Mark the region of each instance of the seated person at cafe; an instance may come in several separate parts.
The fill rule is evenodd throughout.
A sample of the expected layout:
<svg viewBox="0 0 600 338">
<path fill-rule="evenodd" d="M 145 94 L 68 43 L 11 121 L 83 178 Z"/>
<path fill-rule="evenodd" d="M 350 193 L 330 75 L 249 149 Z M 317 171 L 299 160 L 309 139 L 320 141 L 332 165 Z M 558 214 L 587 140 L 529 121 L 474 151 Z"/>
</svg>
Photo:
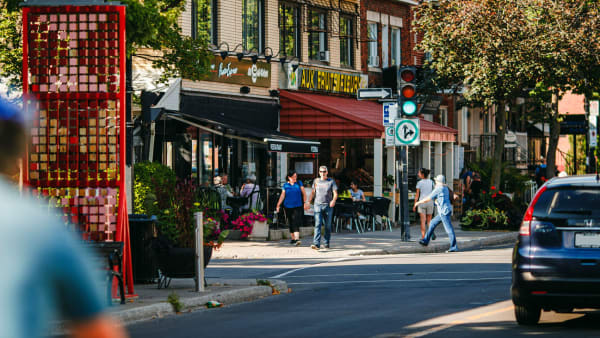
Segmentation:
<svg viewBox="0 0 600 338">
<path fill-rule="evenodd" d="M 231 209 L 231 207 L 226 204 L 227 202 L 227 197 L 232 197 L 233 195 L 232 193 L 228 191 L 224 185 L 222 183 L 222 178 L 219 176 L 215 176 L 214 179 L 214 186 L 216 190 L 219 194 L 221 199 L 221 207 L 223 210 L 227 209 Z"/>
<path fill-rule="evenodd" d="M 350 184 L 350 193 L 353 201 L 366 201 L 366 199 L 364 193 L 361 189 L 358 188 L 358 186 L 357 182 L 353 180 Z"/>
<path fill-rule="evenodd" d="M 240 190 L 240 196 L 244 197 L 248 197 L 252 194 L 251 198 L 250 205 L 246 204 L 242 209 L 252 209 L 256 208 L 259 195 L 260 186 L 256 183 L 256 175 L 249 175 L 246 179 L 246 183 L 243 184 Z"/>
</svg>

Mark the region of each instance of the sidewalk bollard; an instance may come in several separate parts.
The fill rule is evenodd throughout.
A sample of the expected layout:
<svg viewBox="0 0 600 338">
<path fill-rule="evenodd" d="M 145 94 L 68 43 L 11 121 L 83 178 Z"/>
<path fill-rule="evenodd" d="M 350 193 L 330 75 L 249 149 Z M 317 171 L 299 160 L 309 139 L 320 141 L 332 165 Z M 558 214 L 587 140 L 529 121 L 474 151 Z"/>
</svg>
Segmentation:
<svg viewBox="0 0 600 338">
<path fill-rule="evenodd" d="M 194 216 L 196 221 L 195 236 L 195 249 L 196 255 L 195 270 L 196 274 L 195 283 L 195 292 L 204 292 L 204 261 L 203 238 L 203 212 L 196 212 Z"/>
</svg>

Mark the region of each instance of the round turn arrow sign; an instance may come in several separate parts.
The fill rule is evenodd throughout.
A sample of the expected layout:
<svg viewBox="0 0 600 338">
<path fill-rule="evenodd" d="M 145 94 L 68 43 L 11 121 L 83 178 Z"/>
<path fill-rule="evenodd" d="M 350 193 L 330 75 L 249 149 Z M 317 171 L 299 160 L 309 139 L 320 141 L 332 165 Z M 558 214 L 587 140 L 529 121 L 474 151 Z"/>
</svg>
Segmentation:
<svg viewBox="0 0 600 338">
<path fill-rule="evenodd" d="M 395 133 L 396 140 L 403 145 L 410 145 L 416 142 L 418 143 L 419 137 L 419 128 L 416 122 L 410 119 L 406 119 L 400 121 L 396 124 Z"/>
</svg>

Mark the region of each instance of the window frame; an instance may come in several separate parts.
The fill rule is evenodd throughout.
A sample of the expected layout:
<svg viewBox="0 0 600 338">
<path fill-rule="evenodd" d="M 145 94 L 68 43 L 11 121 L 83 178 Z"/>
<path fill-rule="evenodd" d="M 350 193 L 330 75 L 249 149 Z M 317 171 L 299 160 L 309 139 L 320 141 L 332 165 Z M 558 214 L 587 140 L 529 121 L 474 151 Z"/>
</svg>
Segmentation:
<svg viewBox="0 0 600 338">
<path fill-rule="evenodd" d="M 263 53 L 265 46 L 265 28 L 264 24 L 265 14 L 265 0 L 242 0 L 242 45 L 245 51 L 249 51 L 256 47 L 257 54 Z M 258 14 L 257 17 L 258 22 L 256 23 L 257 33 L 257 37 L 256 46 L 248 47 L 248 41 L 246 35 L 247 35 L 246 28 L 250 25 L 246 25 L 246 19 L 251 16 L 244 14 L 246 7 L 247 1 L 256 1 Z"/>
<path fill-rule="evenodd" d="M 280 30 L 280 46 L 279 50 L 284 52 L 286 56 L 290 56 L 300 58 L 302 50 L 301 45 L 301 28 L 300 24 L 301 16 L 301 12 L 302 8 L 296 3 L 281 1 L 278 5 L 278 26 Z M 293 55 L 288 55 L 286 51 L 285 52 L 287 43 L 284 38 L 286 35 L 285 28 L 287 28 L 287 24 L 282 27 L 282 18 L 281 11 L 282 5 L 286 10 L 294 10 L 293 17 L 294 15 L 294 23 L 293 25 L 295 42 L 293 47 L 294 51 Z"/>
<path fill-rule="evenodd" d="M 355 33 L 355 21 L 353 16 L 348 15 L 340 14 L 339 19 L 339 25 L 340 55 L 340 65 L 343 67 L 353 68 L 355 63 L 354 60 L 354 46 L 353 42 L 355 38 L 354 31 Z M 343 35 L 341 27 L 342 20 L 348 20 L 348 35 Z M 343 52 L 342 40 L 346 41 L 348 45 L 346 47 L 348 51 Z M 348 58 L 348 64 L 344 64 L 342 61 L 342 55 L 346 55 Z"/>
<path fill-rule="evenodd" d="M 218 33 L 217 26 L 218 10 L 217 6 L 218 2 L 217 0 L 207 0 L 210 4 L 210 28 L 211 30 L 208 43 L 216 45 L 218 44 Z M 192 23 L 191 34 L 193 39 L 199 39 L 198 28 L 199 21 L 198 12 L 198 0 L 192 0 L 192 14 L 191 12 Z"/>
<path fill-rule="evenodd" d="M 317 53 L 324 51 L 329 51 L 329 42 L 328 35 L 329 31 L 328 27 L 329 21 L 329 14 L 327 10 L 322 9 L 314 7 L 309 7 L 307 10 L 307 18 L 308 46 L 308 56 L 309 60 L 323 62 L 318 58 L 318 54 L 316 55 L 312 55 L 313 40 L 312 37 L 313 34 L 317 34 L 318 38 L 318 49 Z M 313 26 L 312 23 L 313 13 L 322 14 L 324 19 L 323 28 Z M 320 34 L 323 34 L 323 46 L 321 46 L 321 38 Z M 320 21 L 319 24 L 320 27 Z"/>
<path fill-rule="evenodd" d="M 390 43 L 391 54 L 390 63 L 393 66 L 398 66 L 402 64 L 402 55 L 401 40 L 402 42 L 401 35 L 401 27 L 391 26 Z M 398 38 L 394 39 L 395 32 L 397 32 L 397 37 Z"/>
<path fill-rule="evenodd" d="M 378 47 L 378 39 L 377 41 L 379 31 L 378 22 L 367 22 L 367 56 L 368 54 L 367 63 L 368 67 L 379 67 L 379 59 L 377 65 L 371 63 L 371 57 L 374 56 L 379 58 Z M 374 25 L 375 29 L 375 39 L 372 39 L 371 29 Z"/>
</svg>

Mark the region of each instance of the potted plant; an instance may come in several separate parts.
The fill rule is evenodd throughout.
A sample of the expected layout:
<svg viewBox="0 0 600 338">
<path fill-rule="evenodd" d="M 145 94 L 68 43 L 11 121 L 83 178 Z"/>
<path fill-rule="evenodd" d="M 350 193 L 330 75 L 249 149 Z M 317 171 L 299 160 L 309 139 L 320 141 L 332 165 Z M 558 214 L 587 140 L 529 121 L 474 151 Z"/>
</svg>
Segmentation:
<svg viewBox="0 0 600 338">
<path fill-rule="evenodd" d="M 252 230 L 249 236 L 249 240 L 266 240 L 269 234 L 269 226 L 267 222 L 265 215 L 257 211 L 252 211 L 252 212 L 245 214 L 247 220 L 252 226 Z"/>
</svg>

